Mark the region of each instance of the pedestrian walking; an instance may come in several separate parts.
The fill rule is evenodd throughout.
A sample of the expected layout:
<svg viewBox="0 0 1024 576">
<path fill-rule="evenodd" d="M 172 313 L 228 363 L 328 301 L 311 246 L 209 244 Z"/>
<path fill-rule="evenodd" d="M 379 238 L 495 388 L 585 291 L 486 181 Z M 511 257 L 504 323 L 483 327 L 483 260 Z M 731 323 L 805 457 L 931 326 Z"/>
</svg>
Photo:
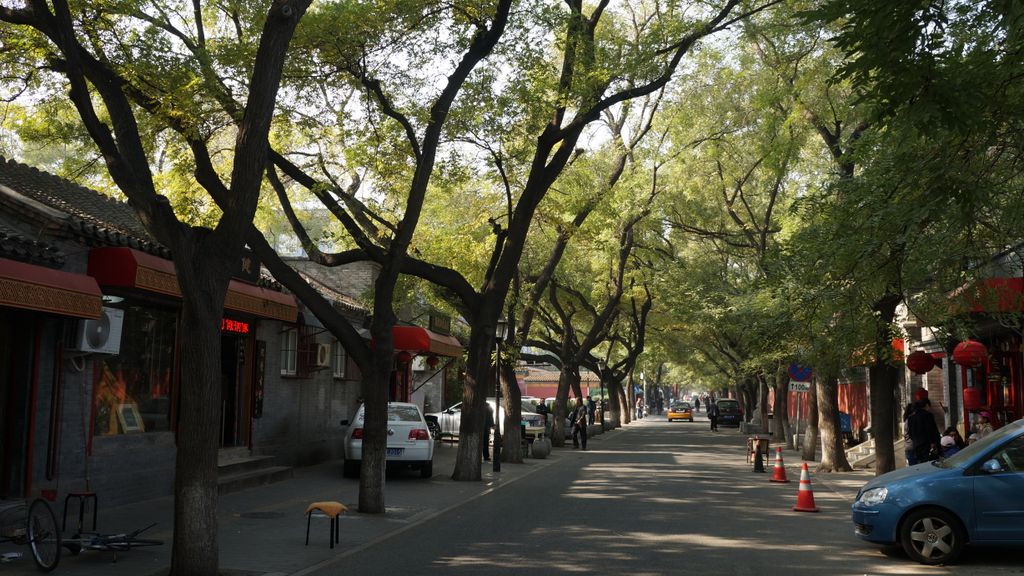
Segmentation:
<svg viewBox="0 0 1024 576">
<path fill-rule="evenodd" d="M 914 403 L 908 403 L 905 407 L 903 413 L 904 433 L 903 437 L 904 441 L 904 450 L 907 466 L 912 466 L 918 463 L 916 455 L 913 448 L 914 444 L 909 431 L 909 417 L 915 412 Z"/>
<path fill-rule="evenodd" d="M 595 420 L 597 405 L 589 394 L 586 398 L 586 403 L 588 411 L 588 421 L 590 425 L 594 424 Z"/>
<path fill-rule="evenodd" d="M 538 401 L 536 411 L 537 413 L 543 416 L 544 421 L 545 435 L 550 436 L 549 419 L 548 414 L 549 416 L 550 411 L 546 404 L 543 400 L 539 402 Z"/>
<path fill-rule="evenodd" d="M 699 397 L 694 397 L 694 411 L 700 411 L 700 401 Z"/>
<path fill-rule="evenodd" d="M 574 449 L 582 447 L 582 450 L 587 450 L 587 444 L 588 409 L 586 403 L 581 399 L 573 415 L 573 432 L 572 436 Z"/>
<path fill-rule="evenodd" d="M 637 396 L 635 407 L 636 419 L 638 420 L 643 418 L 643 401 L 642 397 Z"/>
<path fill-rule="evenodd" d="M 485 418 L 485 423 L 482 442 L 482 451 L 484 461 L 490 461 L 489 441 L 490 432 L 494 427 L 495 423 L 492 409 L 488 403 Z"/>
<path fill-rule="evenodd" d="M 710 431 L 718 431 L 718 425 L 719 409 L 716 403 L 708 401 L 707 408 L 707 415 L 709 419 L 710 423 Z"/>
<path fill-rule="evenodd" d="M 913 444 L 915 457 L 918 463 L 928 462 L 936 459 L 940 454 L 940 434 L 934 418 L 927 409 L 925 400 L 914 401 L 914 408 L 907 421 L 908 431 Z"/>
</svg>

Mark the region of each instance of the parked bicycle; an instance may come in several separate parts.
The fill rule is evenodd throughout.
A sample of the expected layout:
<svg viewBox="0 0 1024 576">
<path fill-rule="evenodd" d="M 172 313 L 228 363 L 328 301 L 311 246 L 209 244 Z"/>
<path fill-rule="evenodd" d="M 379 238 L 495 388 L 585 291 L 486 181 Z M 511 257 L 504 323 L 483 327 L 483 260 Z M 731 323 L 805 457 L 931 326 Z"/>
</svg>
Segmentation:
<svg viewBox="0 0 1024 576">
<path fill-rule="evenodd" d="M 49 572 L 56 568 L 60 560 L 61 548 L 66 548 L 73 556 L 77 556 L 84 550 L 113 552 L 113 561 L 117 563 L 118 553 L 141 547 L 163 545 L 163 540 L 139 537 L 142 533 L 154 527 L 155 523 L 128 533 L 106 534 L 95 532 L 83 532 L 68 538 L 63 538 L 55 515 L 49 503 L 42 499 L 35 499 L 27 507 L 23 501 L 0 502 L 0 544 L 8 543 L 28 546 L 35 564 L 40 571 Z"/>
<path fill-rule="evenodd" d="M 116 562 L 118 553 L 141 547 L 163 545 L 163 540 L 144 538 L 139 538 L 140 534 L 153 527 L 157 524 L 154 523 L 129 533 L 109 534 L 86 532 L 64 541 L 63 545 L 76 557 L 83 549 L 103 551 L 113 552 L 113 561 Z"/>
<path fill-rule="evenodd" d="M 62 538 L 55 515 L 48 502 L 37 498 L 27 506 L 22 502 L 0 503 L 0 543 L 12 543 L 16 545 L 27 545 L 30 549 L 33 560 L 40 571 L 47 572 L 54 570 L 59 563 Z"/>
</svg>

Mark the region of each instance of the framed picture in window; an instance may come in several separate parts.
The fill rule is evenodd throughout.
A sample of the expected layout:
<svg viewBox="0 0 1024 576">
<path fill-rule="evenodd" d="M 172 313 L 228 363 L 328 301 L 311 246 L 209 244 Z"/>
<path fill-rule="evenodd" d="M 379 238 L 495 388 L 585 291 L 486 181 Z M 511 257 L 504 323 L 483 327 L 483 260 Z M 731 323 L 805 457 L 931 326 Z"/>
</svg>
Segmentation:
<svg viewBox="0 0 1024 576">
<path fill-rule="evenodd" d="M 125 404 L 119 404 L 117 412 L 119 420 L 123 433 L 145 432 L 145 427 L 144 422 L 140 414 L 136 403 L 127 403 Z"/>
</svg>

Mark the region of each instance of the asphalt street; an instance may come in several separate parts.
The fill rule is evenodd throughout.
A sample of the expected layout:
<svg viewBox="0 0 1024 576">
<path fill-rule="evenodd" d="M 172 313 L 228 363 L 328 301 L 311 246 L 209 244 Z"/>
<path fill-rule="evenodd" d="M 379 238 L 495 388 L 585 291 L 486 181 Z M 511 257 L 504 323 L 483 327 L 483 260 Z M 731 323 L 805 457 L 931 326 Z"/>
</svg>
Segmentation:
<svg viewBox="0 0 1024 576">
<path fill-rule="evenodd" d="M 769 483 L 769 474 L 755 474 L 745 460 L 744 439 L 734 428 L 712 433 L 699 415 L 696 423 L 669 423 L 657 415 L 593 440 L 587 452 L 574 451 L 510 484 L 429 519 L 399 535 L 348 552 L 302 574 L 449 574 L 454 575 L 619 573 L 637 576 L 669 574 L 816 574 L 1024 574 L 1024 553 L 1018 550 L 968 550 L 961 564 L 953 567 L 925 567 L 909 561 L 898 549 L 887 549 L 861 542 L 853 535 L 848 511 L 857 489 L 869 476 L 864 472 L 811 479 L 818 513 L 793 512 L 797 496 L 799 462 L 786 462 L 790 484 Z"/>
</svg>

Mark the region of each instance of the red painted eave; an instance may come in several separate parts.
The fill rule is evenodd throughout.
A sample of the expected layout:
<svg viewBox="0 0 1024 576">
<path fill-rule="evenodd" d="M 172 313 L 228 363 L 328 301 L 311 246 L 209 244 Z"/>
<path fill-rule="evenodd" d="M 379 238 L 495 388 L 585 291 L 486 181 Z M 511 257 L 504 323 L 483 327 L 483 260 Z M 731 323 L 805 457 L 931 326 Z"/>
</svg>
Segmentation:
<svg viewBox="0 0 1024 576">
<path fill-rule="evenodd" d="M 439 334 L 418 326 L 393 326 L 392 333 L 395 351 L 404 350 L 419 353 L 427 353 L 450 357 L 460 357 L 464 349 L 458 339 L 451 336 Z"/>
<path fill-rule="evenodd" d="M 6 259 L 0 259 L 0 305 L 33 310 L 81 318 L 100 318 L 102 305 L 102 292 L 94 279 L 88 276 L 61 271 Z"/>
</svg>

